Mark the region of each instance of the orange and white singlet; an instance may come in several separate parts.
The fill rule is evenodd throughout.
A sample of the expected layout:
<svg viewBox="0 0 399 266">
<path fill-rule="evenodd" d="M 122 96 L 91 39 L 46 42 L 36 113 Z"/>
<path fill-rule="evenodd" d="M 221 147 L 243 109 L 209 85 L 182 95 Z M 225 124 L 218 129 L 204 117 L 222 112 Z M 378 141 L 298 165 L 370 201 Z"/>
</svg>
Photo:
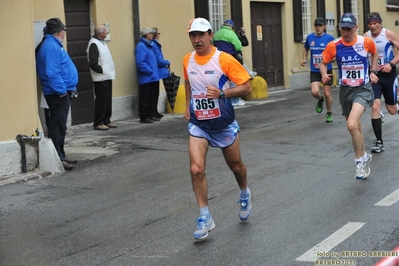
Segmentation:
<svg viewBox="0 0 399 266">
<path fill-rule="evenodd" d="M 250 76 L 240 63 L 230 55 L 220 51 L 219 52 L 214 46 L 212 52 L 206 56 L 198 56 L 195 51 L 185 56 L 183 63 L 185 80 L 188 79 L 191 87 L 190 114 L 190 122 L 206 129 L 216 129 L 225 128 L 235 120 L 234 108 L 231 103 L 230 99 L 210 99 L 206 97 L 207 90 L 206 86 L 211 85 L 223 90 L 230 89 L 230 81 L 238 84 L 242 84 L 249 80 Z"/>
</svg>

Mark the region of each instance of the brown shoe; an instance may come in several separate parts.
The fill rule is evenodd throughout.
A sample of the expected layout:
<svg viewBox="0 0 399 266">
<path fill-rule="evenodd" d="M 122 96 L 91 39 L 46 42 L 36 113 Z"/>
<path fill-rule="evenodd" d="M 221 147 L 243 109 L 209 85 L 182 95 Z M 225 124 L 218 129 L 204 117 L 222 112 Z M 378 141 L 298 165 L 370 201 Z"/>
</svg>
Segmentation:
<svg viewBox="0 0 399 266">
<path fill-rule="evenodd" d="M 108 126 L 104 125 L 101 125 L 97 126 L 93 129 L 98 130 L 107 130 L 110 128 Z"/>
<path fill-rule="evenodd" d="M 65 159 L 63 160 L 69 164 L 77 164 L 78 161 L 74 159 L 67 158 L 63 158 Z"/>
<path fill-rule="evenodd" d="M 67 161 L 62 161 L 63 166 L 65 170 L 72 170 L 74 166 L 73 165 L 66 162 Z"/>
<path fill-rule="evenodd" d="M 112 128 L 116 128 L 119 126 L 117 124 L 110 122 L 112 123 L 106 124 L 107 127 Z"/>
</svg>

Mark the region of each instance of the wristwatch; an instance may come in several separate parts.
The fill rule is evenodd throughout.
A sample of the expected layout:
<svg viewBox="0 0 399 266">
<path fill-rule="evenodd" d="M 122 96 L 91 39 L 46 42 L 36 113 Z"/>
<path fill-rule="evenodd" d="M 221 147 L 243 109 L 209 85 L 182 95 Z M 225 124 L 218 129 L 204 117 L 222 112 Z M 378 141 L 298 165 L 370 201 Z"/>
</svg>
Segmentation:
<svg viewBox="0 0 399 266">
<path fill-rule="evenodd" d="M 397 66 L 391 62 L 389 62 L 389 63 L 392 69 L 393 68 Z"/>
<path fill-rule="evenodd" d="M 370 73 L 375 73 L 373 74 L 378 75 L 378 71 L 376 70 L 371 70 Z"/>
<path fill-rule="evenodd" d="M 219 95 L 219 99 L 224 99 L 225 98 L 225 94 L 223 90 L 222 89 Z"/>
</svg>

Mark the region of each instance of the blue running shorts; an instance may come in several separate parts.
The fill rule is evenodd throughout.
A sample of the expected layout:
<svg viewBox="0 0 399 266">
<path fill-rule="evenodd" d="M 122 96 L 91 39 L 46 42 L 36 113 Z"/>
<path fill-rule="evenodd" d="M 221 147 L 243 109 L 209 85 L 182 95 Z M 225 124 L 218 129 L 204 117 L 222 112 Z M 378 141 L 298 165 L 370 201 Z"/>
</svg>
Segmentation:
<svg viewBox="0 0 399 266">
<path fill-rule="evenodd" d="M 229 146 L 233 144 L 236 138 L 240 128 L 236 120 L 235 119 L 232 123 L 225 128 L 212 130 L 213 129 L 204 129 L 190 122 L 189 121 L 188 128 L 189 134 L 194 137 L 206 139 L 211 147 L 215 147 L 224 148 Z"/>
</svg>

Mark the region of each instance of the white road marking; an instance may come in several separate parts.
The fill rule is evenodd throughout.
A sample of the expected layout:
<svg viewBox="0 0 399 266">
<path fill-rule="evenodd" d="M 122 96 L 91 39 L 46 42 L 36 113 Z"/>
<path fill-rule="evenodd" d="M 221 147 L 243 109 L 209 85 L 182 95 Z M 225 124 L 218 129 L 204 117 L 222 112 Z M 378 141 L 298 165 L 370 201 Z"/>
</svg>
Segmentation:
<svg viewBox="0 0 399 266">
<path fill-rule="evenodd" d="M 344 226 L 323 241 L 312 248 L 302 255 L 295 260 L 298 261 L 302 261 L 313 262 L 318 259 L 317 252 L 324 253 L 328 252 L 337 245 L 349 237 L 363 226 L 366 223 L 350 222 Z"/>
<path fill-rule="evenodd" d="M 374 205 L 377 206 L 390 206 L 399 200 L 399 189 L 398 189 Z"/>
<path fill-rule="evenodd" d="M 288 98 L 281 98 L 279 99 L 275 99 L 259 100 L 249 101 L 245 101 L 245 105 L 243 106 L 234 106 L 235 109 L 238 109 L 250 107 L 257 105 L 261 105 L 274 102 L 283 101 L 287 99 Z"/>
</svg>

